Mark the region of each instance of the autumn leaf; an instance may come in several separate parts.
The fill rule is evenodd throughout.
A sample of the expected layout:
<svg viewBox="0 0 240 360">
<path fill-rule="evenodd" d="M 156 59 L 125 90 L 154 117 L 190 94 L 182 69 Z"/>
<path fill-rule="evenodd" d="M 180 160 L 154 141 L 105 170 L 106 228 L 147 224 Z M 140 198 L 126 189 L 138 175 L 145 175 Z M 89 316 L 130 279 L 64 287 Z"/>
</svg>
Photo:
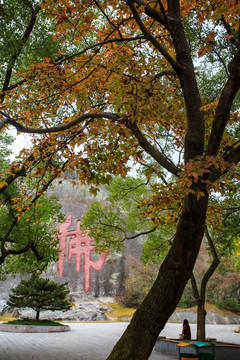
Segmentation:
<svg viewBox="0 0 240 360">
<path fill-rule="evenodd" d="M 0 188 L 7 186 L 8 186 L 8 183 L 5 181 L 1 181 L 0 184 Z"/>
</svg>

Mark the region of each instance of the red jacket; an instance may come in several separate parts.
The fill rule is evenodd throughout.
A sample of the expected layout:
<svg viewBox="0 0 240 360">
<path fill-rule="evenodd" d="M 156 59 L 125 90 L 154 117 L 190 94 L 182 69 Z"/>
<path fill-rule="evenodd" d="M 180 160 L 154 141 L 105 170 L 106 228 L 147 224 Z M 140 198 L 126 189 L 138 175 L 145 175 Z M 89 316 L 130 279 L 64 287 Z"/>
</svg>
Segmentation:
<svg viewBox="0 0 240 360">
<path fill-rule="evenodd" d="M 191 333 L 190 326 L 188 325 L 183 325 L 183 328 L 182 333 L 184 334 L 184 338 L 187 339 L 191 339 Z"/>
</svg>

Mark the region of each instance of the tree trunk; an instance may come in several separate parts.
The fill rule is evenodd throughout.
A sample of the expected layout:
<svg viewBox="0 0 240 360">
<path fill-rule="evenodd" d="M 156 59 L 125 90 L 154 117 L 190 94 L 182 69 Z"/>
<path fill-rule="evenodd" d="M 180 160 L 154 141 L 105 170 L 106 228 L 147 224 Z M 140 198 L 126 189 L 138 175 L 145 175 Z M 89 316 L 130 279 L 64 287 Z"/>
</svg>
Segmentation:
<svg viewBox="0 0 240 360">
<path fill-rule="evenodd" d="M 198 289 L 197 283 L 194 274 L 192 274 L 191 278 L 191 282 L 194 298 L 196 299 L 197 303 L 197 340 L 200 341 L 205 341 L 205 321 L 206 313 L 205 308 L 206 288 L 207 282 L 203 280 L 203 279 L 207 280 L 206 276 L 204 276 L 201 282 L 200 291 Z"/>
<path fill-rule="evenodd" d="M 207 195 L 198 201 L 191 193 L 185 199 L 182 213 L 174 240 L 173 244 L 160 269 L 157 278 L 148 294 L 133 316 L 132 320 L 124 333 L 112 351 L 107 360 L 147 360 L 151 353 L 160 331 L 163 329 L 168 319 L 175 309 L 180 299 L 185 286 L 191 275 L 199 250 L 204 231 L 206 211 L 208 202 Z"/>
<path fill-rule="evenodd" d="M 198 289 L 196 281 L 194 274 L 192 274 L 191 281 L 192 286 L 193 294 L 197 302 L 197 341 L 205 341 L 205 335 L 206 337 L 205 328 L 205 323 L 206 313 L 205 306 L 206 296 L 206 292 L 207 284 L 209 280 L 218 266 L 220 261 L 217 254 L 213 241 L 206 225 L 205 232 L 206 236 L 211 254 L 213 259 L 211 265 L 203 276 L 200 287 L 200 292 Z"/>
<path fill-rule="evenodd" d="M 36 311 L 36 319 L 38 322 L 40 314 L 40 310 L 39 307 Z"/>
<path fill-rule="evenodd" d="M 204 298 L 200 298 L 199 296 L 197 303 L 197 340 L 200 341 L 205 341 L 206 334 L 205 333 L 205 319 L 206 315 L 205 304 L 205 296 Z"/>
</svg>

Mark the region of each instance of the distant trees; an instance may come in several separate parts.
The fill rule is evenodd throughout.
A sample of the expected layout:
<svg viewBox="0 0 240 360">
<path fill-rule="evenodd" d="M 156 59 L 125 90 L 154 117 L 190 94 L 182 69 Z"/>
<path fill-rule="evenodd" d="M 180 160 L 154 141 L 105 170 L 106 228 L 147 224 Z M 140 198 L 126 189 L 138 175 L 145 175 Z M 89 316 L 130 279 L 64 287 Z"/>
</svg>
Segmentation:
<svg viewBox="0 0 240 360">
<path fill-rule="evenodd" d="M 9 296 L 8 305 L 13 307 L 22 308 L 29 307 L 36 311 L 36 320 L 39 320 L 40 310 L 49 310 L 53 311 L 58 310 L 66 310 L 71 308 L 72 304 L 68 297 L 69 291 L 66 287 L 67 283 L 61 284 L 56 283 L 47 279 L 40 278 L 40 276 L 32 275 L 30 279 L 26 280 L 22 280 L 16 288 L 11 289 L 12 293 Z"/>
<path fill-rule="evenodd" d="M 144 265 L 140 260 L 132 256 L 126 257 L 126 270 L 125 291 L 116 298 L 126 306 L 135 308 L 138 307 L 143 300 L 150 289 L 151 285 L 155 280 L 157 275 L 158 265 L 150 263 Z"/>
</svg>

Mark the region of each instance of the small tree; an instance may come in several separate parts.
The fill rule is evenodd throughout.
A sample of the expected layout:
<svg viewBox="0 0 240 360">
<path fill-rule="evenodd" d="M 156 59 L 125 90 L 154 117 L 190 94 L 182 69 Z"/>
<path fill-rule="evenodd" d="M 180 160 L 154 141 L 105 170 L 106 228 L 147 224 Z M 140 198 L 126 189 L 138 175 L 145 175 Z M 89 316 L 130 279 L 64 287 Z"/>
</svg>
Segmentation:
<svg viewBox="0 0 240 360">
<path fill-rule="evenodd" d="M 71 308 L 72 304 L 68 297 L 69 291 L 65 286 L 68 283 L 60 284 L 56 283 L 47 279 L 40 278 L 40 276 L 32 275 L 30 279 L 26 280 L 22 280 L 16 288 L 11 289 L 12 293 L 9 295 L 9 299 L 6 303 L 10 306 L 20 308 L 30 307 L 36 311 L 36 320 L 39 320 L 39 315 L 41 310 L 66 310 Z"/>
</svg>

